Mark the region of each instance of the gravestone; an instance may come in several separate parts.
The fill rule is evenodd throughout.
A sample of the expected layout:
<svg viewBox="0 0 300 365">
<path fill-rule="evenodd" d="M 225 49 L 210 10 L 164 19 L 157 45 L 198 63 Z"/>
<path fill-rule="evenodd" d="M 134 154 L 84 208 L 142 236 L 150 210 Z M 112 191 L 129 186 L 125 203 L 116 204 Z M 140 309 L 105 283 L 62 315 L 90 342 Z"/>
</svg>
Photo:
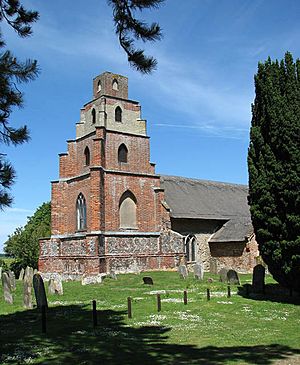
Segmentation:
<svg viewBox="0 0 300 365">
<path fill-rule="evenodd" d="M 186 279 L 188 277 L 188 273 L 187 268 L 185 265 L 180 265 L 178 268 L 178 272 L 181 278 Z"/>
<path fill-rule="evenodd" d="M 144 284 L 149 285 L 153 285 L 153 279 L 150 277 L 143 277 L 143 280 Z"/>
<path fill-rule="evenodd" d="M 25 281 L 26 276 L 29 281 L 30 279 L 32 283 L 33 277 L 33 268 L 27 266 L 25 270 L 24 279 Z"/>
<path fill-rule="evenodd" d="M 36 269 L 34 269 L 33 274 L 34 275 L 38 273 L 38 270 Z"/>
<path fill-rule="evenodd" d="M 53 279 L 50 279 L 48 287 L 48 294 L 54 294 L 63 295 L 63 289 L 61 277 L 57 277 Z"/>
<path fill-rule="evenodd" d="M 9 270 L 8 273 L 8 278 L 9 276 L 11 290 L 14 291 L 16 290 L 16 282 L 15 275 L 13 271 Z"/>
<path fill-rule="evenodd" d="M 224 282 L 228 283 L 226 282 L 228 281 L 227 274 L 229 270 L 226 268 L 221 268 L 221 270 L 219 272 L 220 282 Z"/>
<path fill-rule="evenodd" d="M 254 292 L 258 293 L 262 293 L 264 292 L 265 280 L 265 268 L 263 265 L 259 264 L 254 267 L 253 271 L 252 284 L 252 288 Z"/>
<path fill-rule="evenodd" d="M 227 279 L 229 284 L 238 285 L 240 285 L 240 281 L 238 275 L 236 271 L 231 269 L 227 273 Z"/>
<path fill-rule="evenodd" d="M 20 272 L 18 280 L 20 281 L 24 280 L 24 276 L 25 272 L 23 267 Z"/>
<path fill-rule="evenodd" d="M 2 278 L 2 267 L 0 265 L 0 278 Z"/>
<path fill-rule="evenodd" d="M 44 305 L 46 307 L 48 307 L 44 284 L 43 280 L 40 274 L 36 273 L 33 277 L 33 284 L 37 307 L 40 308 Z"/>
<path fill-rule="evenodd" d="M 204 273 L 204 269 L 202 263 L 196 263 L 193 267 L 194 273 L 194 277 L 198 280 L 203 280 Z"/>
<path fill-rule="evenodd" d="M 30 309 L 33 307 L 32 302 L 32 287 L 33 283 L 30 275 L 24 276 L 23 285 L 23 304 L 25 308 Z"/>
<path fill-rule="evenodd" d="M 5 302 L 10 303 L 8 304 L 13 304 L 13 298 L 11 292 L 11 282 L 9 277 L 7 273 L 5 272 L 3 273 L 2 274 L 2 283 L 4 298 Z"/>
<path fill-rule="evenodd" d="M 117 280 L 117 276 L 115 272 L 114 271 L 110 271 L 110 274 L 109 275 L 111 279 L 116 280 Z"/>
</svg>

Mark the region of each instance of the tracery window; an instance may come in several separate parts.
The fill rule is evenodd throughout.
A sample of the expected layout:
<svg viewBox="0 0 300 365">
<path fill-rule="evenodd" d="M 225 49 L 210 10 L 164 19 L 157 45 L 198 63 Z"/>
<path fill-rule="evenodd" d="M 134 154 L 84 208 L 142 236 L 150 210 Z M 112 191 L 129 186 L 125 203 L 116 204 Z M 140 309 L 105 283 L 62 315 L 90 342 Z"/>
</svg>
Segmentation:
<svg viewBox="0 0 300 365">
<path fill-rule="evenodd" d="M 82 193 L 80 193 L 77 199 L 76 205 L 77 223 L 77 230 L 85 230 L 87 226 L 86 209 L 86 202 L 84 197 Z"/>
<path fill-rule="evenodd" d="M 186 236 L 184 241 L 185 245 L 185 250 L 186 258 L 188 262 L 192 261 L 196 261 L 196 237 L 193 235 L 190 234 Z"/>
</svg>

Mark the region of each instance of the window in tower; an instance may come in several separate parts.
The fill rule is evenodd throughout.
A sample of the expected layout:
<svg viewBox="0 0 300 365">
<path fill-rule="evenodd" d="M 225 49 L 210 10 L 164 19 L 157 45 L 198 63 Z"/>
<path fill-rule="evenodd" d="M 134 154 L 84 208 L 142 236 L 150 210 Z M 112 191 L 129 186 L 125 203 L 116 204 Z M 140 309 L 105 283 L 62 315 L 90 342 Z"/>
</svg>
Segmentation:
<svg viewBox="0 0 300 365">
<path fill-rule="evenodd" d="M 119 209 L 119 214 L 120 228 L 127 229 L 136 229 L 137 227 L 137 221 L 136 217 L 137 213 L 137 202 L 135 197 L 130 191 L 126 191 L 122 196 L 120 200 Z"/>
<path fill-rule="evenodd" d="M 118 105 L 115 110 L 115 121 L 118 122 L 122 122 L 122 110 Z"/>
<path fill-rule="evenodd" d="M 114 78 L 112 85 L 112 89 L 118 91 L 119 89 L 118 81 L 115 79 Z"/>
<path fill-rule="evenodd" d="M 85 159 L 85 166 L 89 166 L 90 164 L 90 151 L 88 147 L 86 147 L 84 151 Z"/>
<path fill-rule="evenodd" d="M 77 199 L 76 205 L 77 223 L 77 229 L 78 231 L 83 230 L 85 230 L 87 226 L 86 221 L 86 202 L 84 197 L 82 193 L 80 193 Z"/>
<path fill-rule="evenodd" d="M 100 92 L 101 90 L 101 81 L 99 80 L 97 84 L 97 92 Z"/>
<path fill-rule="evenodd" d="M 96 111 L 93 107 L 91 114 L 92 114 L 92 123 L 95 124 L 96 122 Z"/>
<path fill-rule="evenodd" d="M 124 145 L 126 144 L 122 144 L 119 146 L 118 153 L 118 162 L 121 163 L 127 163 L 128 161 L 128 150 L 126 146 Z"/>
</svg>

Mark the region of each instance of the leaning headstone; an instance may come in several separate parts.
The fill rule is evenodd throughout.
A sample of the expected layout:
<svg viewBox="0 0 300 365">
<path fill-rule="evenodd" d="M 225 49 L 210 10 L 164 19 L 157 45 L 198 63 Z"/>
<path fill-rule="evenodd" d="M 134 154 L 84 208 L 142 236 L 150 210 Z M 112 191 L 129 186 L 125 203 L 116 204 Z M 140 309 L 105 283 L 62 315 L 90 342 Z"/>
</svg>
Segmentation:
<svg viewBox="0 0 300 365">
<path fill-rule="evenodd" d="M 264 292 L 265 280 L 265 268 L 263 265 L 259 264 L 254 267 L 253 272 L 252 283 L 252 287 L 253 291 L 257 293 L 261 293 Z"/>
<path fill-rule="evenodd" d="M 193 266 L 194 274 L 195 279 L 199 280 L 203 280 L 204 273 L 204 269 L 202 264 L 201 263 L 197 263 Z"/>
<path fill-rule="evenodd" d="M 10 282 L 11 290 L 14 291 L 16 290 L 16 280 L 15 275 L 13 271 L 9 270 L 8 273 L 9 278 Z"/>
<path fill-rule="evenodd" d="M 20 272 L 18 280 L 21 281 L 25 278 L 24 277 L 25 272 L 23 267 Z"/>
<path fill-rule="evenodd" d="M 40 274 L 36 273 L 33 277 L 33 284 L 35 295 L 37 306 L 39 308 L 41 308 L 43 306 L 48 307 L 44 284 L 43 280 Z"/>
<path fill-rule="evenodd" d="M 50 279 L 48 287 L 48 294 L 52 294 L 63 295 L 63 289 L 61 277 L 60 276 L 58 277 L 53 278 L 55 279 Z"/>
<path fill-rule="evenodd" d="M 5 271 L 2 275 L 2 284 L 4 296 L 4 299 L 7 303 L 12 304 L 13 304 L 13 298 L 11 292 L 11 282 L 9 277 L 7 273 Z"/>
<path fill-rule="evenodd" d="M 144 284 L 149 285 L 153 285 L 153 279 L 152 278 L 147 276 L 148 277 L 143 277 L 143 280 Z"/>
<path fill-rule="evenodd" d="M 227 274 L 227 279 L 229 284 L 238 285 L 240 285 L 240 281 L 237 273 L 235 270 L 229 270 Z"/>
<path fill-rule="evenodd" d="M 33 283 L 31 278 L 29 274 L 28 276 L 25 275 L 23 282 L 23 304 L 25 308 L 30 309 L 33 307 L 32 302 L 32 287 Z"/>
<path fill-rule="evenodd" d="M 188 273 L 187 268 L 185 265 L 180 265 L 178 268 L 178 272 L 181 278 L 186 279 L 188 277 Z"/>
<path fill-rule="evenodd" d="M 222 268 L 219 272 L 220 282 L 226 282 L 226 284 L 228 280 L 227 275 L 227 274 L 229 270 L 226 268 Z"/>
</svg>

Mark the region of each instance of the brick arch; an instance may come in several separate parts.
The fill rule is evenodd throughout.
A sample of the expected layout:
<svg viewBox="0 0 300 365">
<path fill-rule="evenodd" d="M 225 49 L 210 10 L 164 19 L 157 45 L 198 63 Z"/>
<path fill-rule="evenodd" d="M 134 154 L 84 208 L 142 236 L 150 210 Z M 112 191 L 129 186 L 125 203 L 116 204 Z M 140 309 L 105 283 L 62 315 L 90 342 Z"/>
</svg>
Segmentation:
<svg viewBox="0 0 300 365">
<path fill-rule="evenodd" d="M 123 193 L 120 199 L 119 204 L 119 224 L 120 228 L 125 229 L 137 229 L 137 202 L 136 198 L 132 192 L 128 190 L 127 191 Z"/>
</svg>

